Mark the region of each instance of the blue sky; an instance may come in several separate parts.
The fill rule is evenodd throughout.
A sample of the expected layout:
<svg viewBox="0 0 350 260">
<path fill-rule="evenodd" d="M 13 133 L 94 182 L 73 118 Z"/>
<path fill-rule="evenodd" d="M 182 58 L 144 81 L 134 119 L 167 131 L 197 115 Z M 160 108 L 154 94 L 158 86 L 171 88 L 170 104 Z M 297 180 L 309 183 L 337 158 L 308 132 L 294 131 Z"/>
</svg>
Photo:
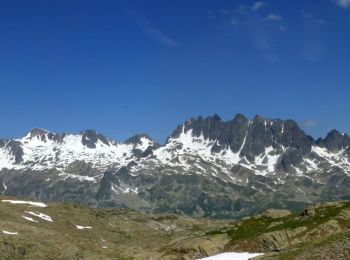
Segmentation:
<svg viewBox="0 0 350 260">
<path fill-rule="evenodd" d="M 334 127 L 350 134 L 350 0 L 281 0 L 277 1 L 219 0 L 159 0 L 81 1 L 14 0 L 0 2 L 0 117 L 2 122 L 0 130 L 0 137 L 20 137 L 31 128 L 40 127 L 59 132 L 78 132 L 84 129 L 95 129 L 116 140 L 122 140 L 136 133 L 145 132 L 161 142 L 169 135 L 176 126 L 190 117 L 217 113 L 225 120 L 229 120 L 237 113 L 242 113 L 251 118 L 256 114 L 272 118 L 295 119 L 305 131 L 315 137 L 323 136 Z"/>
</svg>

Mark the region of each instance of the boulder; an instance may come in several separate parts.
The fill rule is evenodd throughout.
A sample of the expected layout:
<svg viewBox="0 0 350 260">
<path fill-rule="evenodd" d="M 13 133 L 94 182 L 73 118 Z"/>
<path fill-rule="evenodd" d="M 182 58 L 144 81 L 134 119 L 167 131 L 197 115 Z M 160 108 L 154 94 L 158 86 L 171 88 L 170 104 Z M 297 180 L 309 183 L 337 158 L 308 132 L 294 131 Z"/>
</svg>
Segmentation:
<svg viewBox="0 0 350 260">
<path fill-rule="evenodd" d="M 280 251 L 289 247 L 289 246 L 298 244 L 304 242 L 296 236 L 300 235 L 299 234 L 307 230 L 307 228 L 305 227 L 298 227 L 298 228 L 290 230 L 285 230 L 277 231 L 266 233 L 262 235 L 258 238 L 258 242 L 262 250 L 279 251 Z"/>
<path fill-rule="evenodd" d="M 313 206 L 309 206 L 305 208 L 301 215 L 306 218 L 313 218 L 315 216 L 316 212 L 315 207 Z"/>
<path fill-rule="evenodd" d="M 337 214 L 336 219 L 349 220 L 350 220 L 350 209 L 342 209 L 338 215 Z"/>
<path fill-rule="evenodd" d="M 171 249 L 163 256 L 171 255 L 176 252 L 176 256 L 180 252 L 182 256 L 182 259 L 186 259 L 186 257 L 190 259 L 201 257 L 205 257 L 214 255 L 222 252 L 226 244 L 230 241 L 227 235 L 215 235 L 217 236 L 203 237 L 189 238 L 184 240 L 178 241 L 168 247 Z"/>
<path fill-rule="evenodd" d="M 327 236 L 341 232 L 342 230 L 339 224 L 336 220 L 332 219 L 322 224 L 321 224 L 307 233 L 307 237 L 309 241 L 313 241 L 313 240 Z"/>
</svg>

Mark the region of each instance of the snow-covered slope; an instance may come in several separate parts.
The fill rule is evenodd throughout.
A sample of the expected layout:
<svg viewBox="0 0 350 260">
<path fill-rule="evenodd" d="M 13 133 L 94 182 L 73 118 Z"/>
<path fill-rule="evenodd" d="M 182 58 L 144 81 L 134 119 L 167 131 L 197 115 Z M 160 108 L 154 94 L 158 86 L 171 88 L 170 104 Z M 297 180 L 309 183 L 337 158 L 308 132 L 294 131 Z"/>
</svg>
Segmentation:
<svg viewBox="0 0 350 260">
<path fill-rule="evenodd" d="M 188 172 L 207 175 L 219 176 L 237 183 L 247 180 L 239 177 L 234 169 L 241 169 L 256 175 L 285 178 L 291 175 L 314 177 L 313 173 L 339 169 L 349 176 L 350 172 L 349 150 L 350 143 L 338 149 L 332 150 L 317 143 L 298 128 L 294 122 L 290 128 L 291 123 L 258 118 L 246 122 L 246 126 L 243 125 L 239 127 L 241 137 L 235 148 L 230 141 L 230 137 L 224 122 L 216 118 L 207 118 L 201 127 L 199 132 L 195 125 L 202 119 L 189 120 L 179 126 L 173 135 L 168 138 L 166 144 L 154 150 L 152 155 L 139 160 L 137 165 L 131 168 L 133 172 L 154 168 L 155 165 L 161 165 L 168 169 L 172 169 L 177 172 Z M 215 126 L 218 120 L 221 125 L 216 127 L 216 137 L 208 126 Z M 349 139 L 347 135 L 342 134 L 343 139 Z"/>
<path fill-rule="evenodd" d="M 136 172 L 156 165 L 170 168 L 177 168 L 202 174 L 210 174 L 216 177 L 219 172 L 226 175 L 230 180 L 238 181 L 232 168 L 239 166 L 258 175 L 274 175 L 281 171 L 296 175 L 304 175 L 322 169 L 338 168 L 350 175 L 350 168 L 349 153 L 350 141 L 338 149 L 329 149 L 323 144 L 327 142 L 309 140 L 303 132 L 299 129 L 293 134 L 294 129 L 284 127 L 287 123 L 276 120 L 263 119 L 257 116 L 254 120 L 247 120 L 243 123 L 225 122 L 215 116 L 204 119 L 192 119 L 179 126 L 175 133 L 171 135 L 163 146 L 158 146 L 148 135 L 137 135 L 122 143 L 109 140 L 102 135 L 90 130 L 85 131 L 78 134 L 56 134 L 40 129 L 34 129 L 21 139 L 9 140 L 2 141 L 0 148 L 0 169 L 14 169 L 18 170 L 29 169 L 37 171 L 55 169 L 62 172 L 74 162 L 81 161 L 100 171 L 125 166 L 132 162 L 136 163 L 132 169 Z M 298 145 L 293 144 L 298 138 L 310 142 L 304 150 Z M 237 128 L 240 133 L 233 137 L 240 136 L 235 148 L 230 141 L 230 135 L 235 134 Z M 227 132 L 227 123 L 231 123 L 232 132 Z M 215 126 L 216 134 L 212 134 L 212 126 Z M 344 134 L 340 136 L 350 140 L 348 136 Z M 145 153 L 148 149 L 151 149 L 149 153 Z"/>
<path fill-rule="evenodd" d="M 5 168 L 18 170 L 23 169 L 42 170 L 55 168 L 56 169 L 63 170 L 75 161 L 83 161 L 90 164 L 93 168 L 100 169 L 106 169 L 114 165 L 119 166 L 123 166 L 135 159 L 134 150 L 138 150 L 143 152 L 149 147 L 154 145 L 154 141 L 143 137 L 139 143 L 119 143 L 108 140 L 104 138 L 98 138 L 98 134 L 90 130 L 87 136 L 84 131 L 80 134 L 69 134 L 59 135 L 51 133 L 45 130 L 38 129 L 34 129 L 21 139 L 14 140 L 18 146 L 17 147 L 15 153 L 10 140 L 4 141 L 4 145 L 0 150 L 0 169 Z M 16 151 L 20 156 L 20 160 L 16 162 Z M 83 143 L 88 142 L 92 140 L 90 144 Z"/>
</svg>

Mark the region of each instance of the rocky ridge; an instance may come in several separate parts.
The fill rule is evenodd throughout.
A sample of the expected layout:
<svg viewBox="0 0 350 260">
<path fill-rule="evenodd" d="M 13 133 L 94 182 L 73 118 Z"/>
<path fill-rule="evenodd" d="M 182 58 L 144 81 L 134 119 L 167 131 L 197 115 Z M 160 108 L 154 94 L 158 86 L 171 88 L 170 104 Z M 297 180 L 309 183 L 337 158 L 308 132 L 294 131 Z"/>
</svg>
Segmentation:
<svg viewBox="0 0 350 260">
<path fill-rule="evenodd" d="M 21 139 L 0 140 L 0 193 L 11 195 L 32 195 L 39 189 L 41 198 L 50 201 L 54 200 L 80 202 L 93 206 L 128 207 L 149 212 L 168 212 L 210 217 L 237 217 L 247 215 L 272 206 L 283 209 L 301 209 L 307 204 L 317 201 L 348 198 L 350 194 L 350 137 L 335 130 L 331 131 L 325 138 L 316 140 L 309 136 L 292 120 L 269 119 L 258 116 L 250 120 L 238 113 L 232 120 L 224 121 L 218 116 L 191 118 L 178 126 L 163 145 L 159 145 L 146 134 L 137 135 L 121 143 L 111 140 L 92 130 L 87 130 L 77 134 L 56 134 L 40 129 L 34 129 Z"/>
</svg>

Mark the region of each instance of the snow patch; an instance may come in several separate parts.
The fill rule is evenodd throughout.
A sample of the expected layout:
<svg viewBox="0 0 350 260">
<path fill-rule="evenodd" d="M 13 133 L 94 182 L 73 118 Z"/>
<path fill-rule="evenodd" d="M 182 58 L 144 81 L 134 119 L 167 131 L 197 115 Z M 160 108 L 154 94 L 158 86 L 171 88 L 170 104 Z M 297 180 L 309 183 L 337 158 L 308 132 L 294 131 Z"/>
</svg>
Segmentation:
<svg viewBox="0 0 350 260">
<path fill-rule="evenodd" d="M 0 169 L 5 169 L 3 168 L 12 169 L 15 163 L 15 159 L 13 155 L 12 156 L 8 150 L 4 148 L 0 148 Z M 5 146 L 6 148 L 6 145 Z"/>
<path fill-rule="evenodd" d="M 23 218 L 29 221 L 34 222 L 39 222 L 30 217 L 24 216 L 22 215 Z"/>
<path fill-rule="evenodd" d="M 166 145 L 154 151 L 156 161 L 171 167 L 181 167 L 189 171 L 193 166 L 193 158 L 200 158 L 204 161 L 215 165 L 223 172 L 231 176 L 230 170 L 234 164 L 238 164 L 241 159 L 240 154 L 245 144 L 246 136 L 245 137 L 239 151 L 235 153 L 228 147 L 223 147 L 219 153 L 212 152 L 212 148 L 216 145 L 221 146 L 217 140 L 211 140 L 204 137 L 203 133 L 199 136 L 194 136 L 192 128 L 186 132 L 183 124 L 182 131 L 178 137 L 169 139 Z"/>
<path fill-rule="evenodd" d="M 271 146 L 265 148 L 265 152 L 261 154 L 255 158 L 255 165 L 258 166 L 263 166 L 267 168 L 264 170 L 257 170 L 254 172 L 258 175 L 262 175 L 264 176 L 267 174 L 272 173 L 275 171 L 275 167 L 280 156 L 280 154 L 274 154 L 274 148 Z"/>
<path fill-rule="evenodd" d="M 133 144 L 121 144 L 113 142 L 106 144 L 99 140 L 96 143 L 96 148 L 90 149 L 82 143 L 82 135 L 65 135 L 62 140 L 59 141 L 48 138 L 48 132 L 45 139 L 38 136 L 33 137 L 29 134 L 21 139 L 16 139 L 16 141 L 20 142 L 23 150 L 23 163 L 19 164 L 15 164 L 15 159 L 8 149 L 4 148 L 0 148 L 0 169 L 4 168 L 21 170 L 29 168 L 33 170 L 42 170 L 55 168 L 60 169 L 64 169 L 72 163 L 76 161 L 83 161 L 86 163 L 91 163 L 93 167 L 104 170 L 113 164 L 124 166 L 128 164 L 132 160 L 133 154 L 132 152 L 133 148 Z M 146 148 L 147 142 L 143 142 L 141 146 L 142 149 Z"/>
<path fill-rule="evenodd" d="M 3 234 L 12 235 L 18 235 L 18 232 L 12 232 L 4 230 L 2 230 Z"/>
<path fill-rule="evenodd" d="M 147 138 L 143 137 L 141 137 L 140 140 L 141 144 L 138 143 L 135 148 L 142 151 L 142 152 L 146 151 L 146 150 L 149 146 L 153 146 L 153 142 Z"/>
<path fill-rule="evenodd" d="M 76 179 L 82 182 L 83 181 L 87 181 L 96 183 L 97 182 L 95 178 L 93 177 L 85 176 L 81 175 L 71 174 L 62 172 L 58 174 L 58 176 L 62 176 L 64 177 L 63 180 L 66 180 L 67 178 Z"/>
<path fill-rule="evenodd" d="M 138 194 L 138 192 L 139 192 L 137 187 L 135 188 L 128 187 L 124 185 L 117 186 L 117 185 L 112 184 L 111 186 L 111 190 L 118 194 L 123 193 L 131 193 Z"/>
<path fill-rule="evenodd" d="M 324 160 L 329 163 L 332 167 L 336 167 L 344 169 L 346 174 L 350 176 L 350 161 L 344 155 L 345 150 L 340 150 L 339 152 L 335 153 L 331 152 L 328 150 L 324 148 L 316 146 L 312 146 L 312 150 L 316 155 Z"/>
<path fill-rule="evenodd" d="M 7 202 L 13 204 L 28 204 L 35 207 L 46 207 L 49 206 L 45 204 L 40 202 L 27 201 L 15 200 L 2 200 L 2 202 Z"/>
<path fill-rule="evenodd" d="M 90 229 L 93 227 L 89 226 L 85 226 L 75 225 L 77 229 L 81 230 L 84 229 Z"/>
<path fill-rule="evenodd" d="M 7 188 L 6 184 L 5 184 L 3 180 L 2 183 L 4 190 L 3 189 L 2 194 L 4 194 L 6 192 Z"/>
<path fill-rule="evenodd" d="M 49 222 L 54 222 L 51 217 L 42 213 L 38 212 L 25 211 L 25 213 L 29 214 L 33 216 L 35 216 Z"/>
<path fill-rule="evenodd" d="M 248 260 L 258 256 L 264 255 L 261 253 L 249 253 L 243 252 L 245 253 L 224 253 L 209 257 L 203 258 L 200 259 L 204 260 Z"/>
</svg>

